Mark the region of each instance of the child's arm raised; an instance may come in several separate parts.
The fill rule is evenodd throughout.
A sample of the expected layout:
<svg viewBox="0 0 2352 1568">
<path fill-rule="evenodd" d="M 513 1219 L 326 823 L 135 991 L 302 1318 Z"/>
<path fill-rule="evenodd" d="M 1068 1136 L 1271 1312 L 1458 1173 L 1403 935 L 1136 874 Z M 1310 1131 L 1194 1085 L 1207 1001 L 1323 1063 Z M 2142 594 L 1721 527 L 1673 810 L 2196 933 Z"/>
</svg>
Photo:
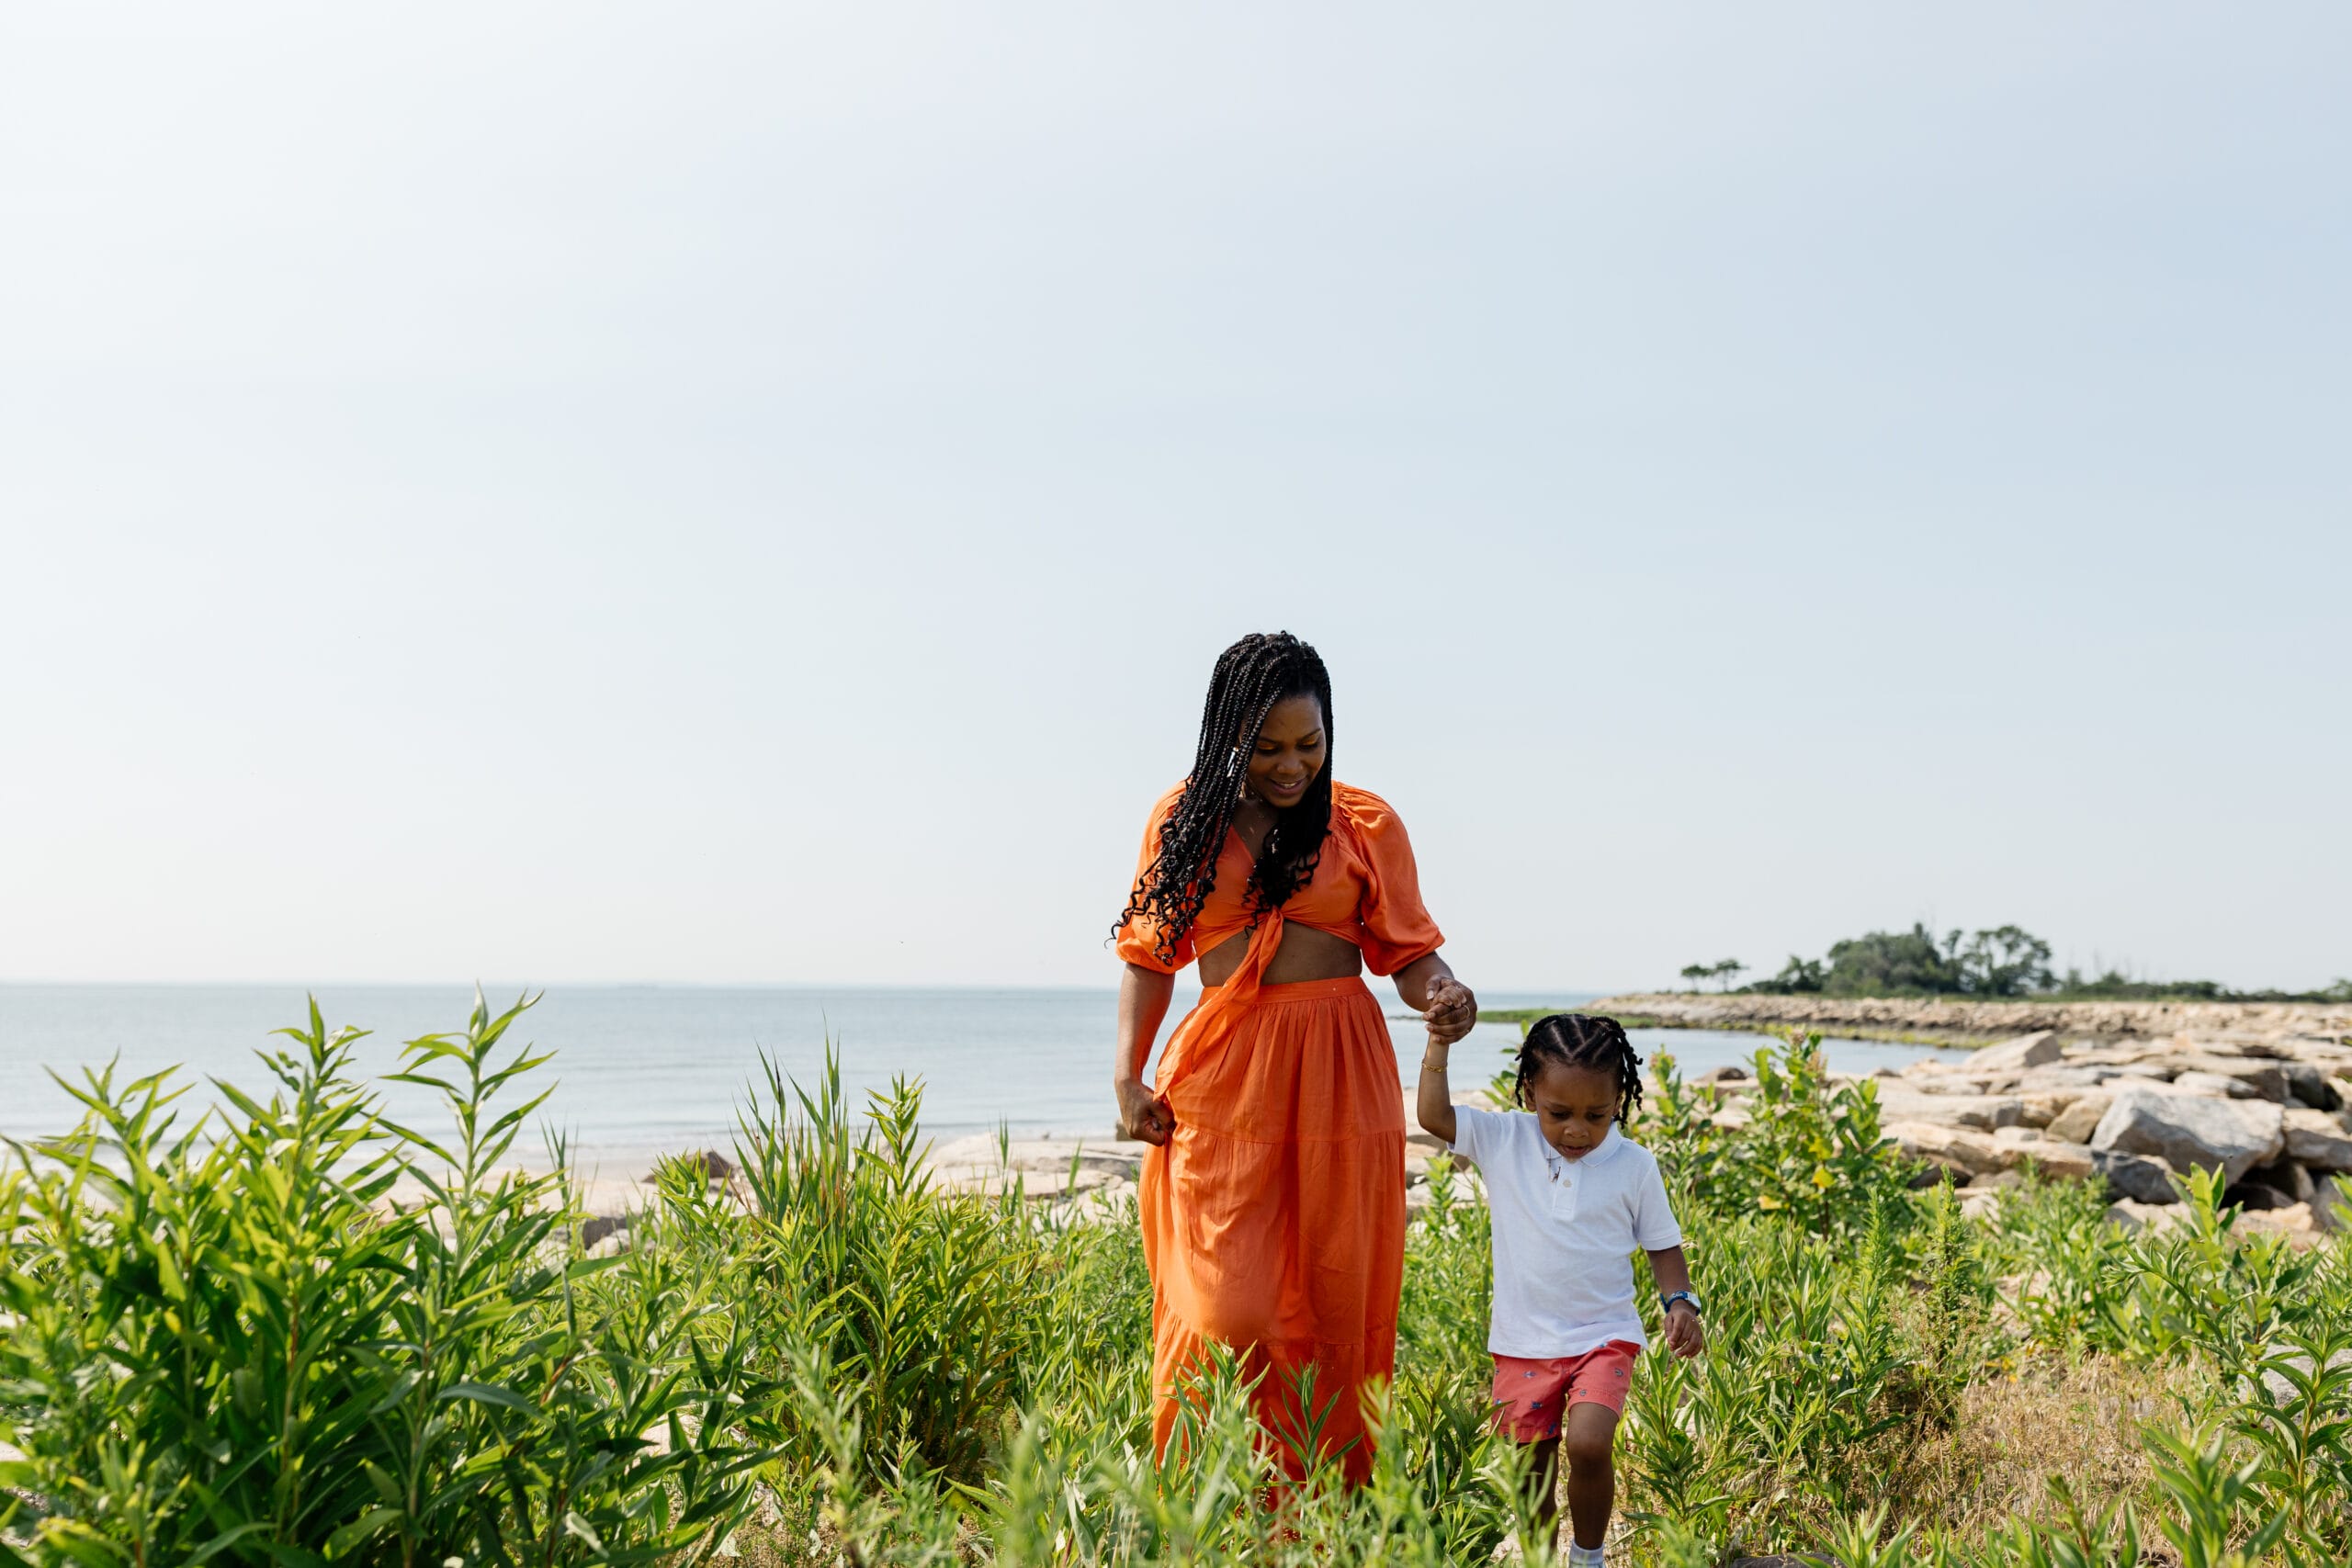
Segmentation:
<svg viewBox="0 0 2352 1568">
<path fill-rule="evenodd" d="M 1443 1141 L 1450 1149 L 1455 1141 L 1457 1126 L 1447 1074 L 1448 1043 L 1439 1042 L 1433 1032 L 1425 1048 L 1418 1085 L 1416 1107 L 1418 1119 L 1422 1129 Z"/>
</svg>

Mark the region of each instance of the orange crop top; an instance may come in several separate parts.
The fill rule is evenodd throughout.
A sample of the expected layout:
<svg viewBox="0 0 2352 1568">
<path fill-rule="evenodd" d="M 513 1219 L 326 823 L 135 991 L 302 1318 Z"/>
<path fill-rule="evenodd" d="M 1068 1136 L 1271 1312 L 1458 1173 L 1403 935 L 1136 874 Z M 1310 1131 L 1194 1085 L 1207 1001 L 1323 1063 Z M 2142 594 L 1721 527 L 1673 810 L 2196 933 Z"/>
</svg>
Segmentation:
<svg viewBox="0 0 2352 1568">
<path fill-rule="evenodd" d="M 1359 947 L 1372 974 L 1385 976 L 1436 950 L 1444 939 L 1421 901 L 1415 862 L 1404 826 L 1385 802 L 1372 793 L 1334 780 L 1329 827 L 1313 878 L 1282 907 L 1282 918 L 1338 935 Z M 1229 828 L 1216 864 L 1216 885 L 1185 936 L 1175 944 L 1172 964 L 1154 954 L 1159 924 L 1148 917 L 1131 917 L 1118 931 L 1115 946 L 1122 960 L 1170 974 L 1250 925 L 1252 857 L 1238 833 Z M 1137 880 L 1150 869 L 1159 849 L 1162 824 L 1185 785 L 1180 784 L 1155 805 L 1148 821 L 1138 864 Z"/>
</svg>

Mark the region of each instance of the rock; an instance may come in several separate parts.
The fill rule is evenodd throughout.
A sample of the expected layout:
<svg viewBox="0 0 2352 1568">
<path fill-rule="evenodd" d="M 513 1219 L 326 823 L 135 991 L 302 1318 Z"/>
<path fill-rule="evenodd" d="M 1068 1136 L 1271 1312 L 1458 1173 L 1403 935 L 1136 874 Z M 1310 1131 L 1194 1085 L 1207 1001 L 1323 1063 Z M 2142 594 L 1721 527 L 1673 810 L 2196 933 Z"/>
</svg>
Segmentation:
<svg viewBox="0 0 2352 1568">
<path fill-rule="evenodd" d="M 1690 1080 L 1693 1084 L 1711 1084 L 1750 1079 L 1751 1074 L 1745 1066 L 1726 1065 L 1708 1069 Z"/>
<path fill-rule="evenodd" d="M 1978 1050 L 1970 1056 L 1967 1066 L 1971 1073 L 2016 1072 L 2059 1063 L 2064 1053 L 2054 1032 L 2046 1030 L 2022 1035 Z"/>
<path fill-rule="evenodd" d="M 2045 1094 L 2069 1091 L 2079 1092 L 2091 1089 L 2115 1076 L 2118 1069 L 2100 1066 L 2065 1066 L 2035 1069 L 2019 1076 L 2016 1081 L 2014 1091 L 2022 1094 Z"/>
<path fill-rule="evenodd" d="M 2249 1213 L 2258 1213 L 2289 1207 L 2293 1201 L 2290 1196 L 2269 1186 L 2249 1180 L 2225 1188 L 2222 1200 L 2223 1207 L 2235 1207 Z"/>
<path fill-rule="evenodd" d="M 2281 1369 L 2274 1365 L 2266 1368 L 2260 1374 L 2263 1382 L 2276 1402 L 2282 1406 L 2298 1404 L 2301 1396 L 2293 1380 Z M 2307 1355 L 2291 1355 L 2284 1358 L 2286 1364 L 2300 1372 L 2308 1373 L 2314 1370 L 2315 1359 Z M 2330 1367 L 2352 1366 L 2352 1348 L 2335 1352 L 2328 1361 Z"/>
<path fill-rule="evenodd" d="M 2335 1232 L 2352 1230 L 2352 1190 L 2347 1190 L 2346 1178 L 2326 1176 L 2316 1179 L 2312 1206 L 2315 1222 L 2322 1230 Z"/>
<path fill-rule="evenodd" d="M 2005 1163 L 1988 1134 L 1935 1122 L 1899 1120 L 1883 1127 L 1885 1135 L 1898 1142 L 1905 1154 L 1972 1176 L 1995 1174 Z"/>
<path fill-rule="evenodd" d="M 2323 1171 L 2352 1171 L 2352 1134 L 2338 1115 L 2300 1105 L 2286 1110 L 2283 1117 L 2289 1157 Z"/>
<path fill-rule="evenodd" d="M 2240 1215 L 2239 1229 L 2245 1231 L 2273 1232 L 2297 1238 L 2315 1239 L 2320 1227 L 2309 1203 L 2298 1203 L 2260 1211 L 2249 1211 Z"/>
<path fill-rule="evenodd" d="M 582 1244 L 584 1248 L 594 1248 L 606 1237 L 629 1229 L 630 1220 L 628 1216 L 610 1217 L 594 1216 L 584 1221 L 582 1231 Z"/>
<path fill-rule="evenodd" d="M 730 1179 L 737 1171 L 731 1161 L 717 1150 L 706 1150 L 698 1156 L 688 1156 L 697 1158 L 704 1170 L 707 1180 L 714 1182 L 723 1182 Z"/>
<path fill-rule="evenodd" d="M 2003 1074 L 1985 1077 L 1949 1075 L 1914 1080 L 1908 1085 L 1910 1092 L 1949 1097 L 1979 1097 L 1994 1091 L 1997 1086 L 2006 1086 L 2011 1079 Z"/>
<path fill-rule="evenodd" d="M 2289 1098 L 2287 1075 L 2284 1066 L 2278 1061 L 2225 1056 L 2209 1052 L 2185 1057 L 2177 1056 L 2164 1059 L 2165 1065 L 2176 1066 L 2175 1082 L 2192 1073 L 2232 1079 L 2243 1086 L 2242 1095 L 2255 1097 L 2283 1104 Z"/>
<path fill-rule="evenodd" d="M 2106 1214 L 2108 1221 L 2130 1231 L 2160 1231 L 2169 1228 L 2178 1218 L 2177 1210 L 2124 1198 L 2110 1204 Z"/>
<path fill-rule="evenodd" d="M 2312 1171 L 2301 1163 L 2288 1159 L 2257 1170 L 2249 1179 L 2264 1180 L 2286 1193 L 2296 1201 L 2308 1204 L 2315 1201 L 2319 1190 L 2318 1182 Z"/>
<path fill-rule="evenodd" d="M 2030 1162 L 2043 1177 L 2055 1179 L 2079 1180 L 2090 1179 L 2097 1172 L 2091 1152 L 2086 1146 L 2053 1140 L 2032 1129 L 2015 1127 L 1997 1130 L 1994 1135 L 1995 1147 L 2010 1170 L 2019 1170 Z"/>
<path fill-rule="evenodd" d="M 2299 1061 L 2287 1064 L 2283 1069 L 2291 1100 L 2301 1105 L 2323 1111 L 2335 1111 L 2343 1108 L 2344 1100 L 2324 1069 L 2315 1063 Z"/>
<path fill-rule="evenodd" d="M 2259 1098 L 2253 1087 L 2236 1078 L 2189 1069 L 2177 1075 L 2170 1085 L 2177 1092 L 2199 1094 L 2221 1099 L 2249 1099 Z"/>
<path fill-rule="evenodd" d="M 1959 1207 L 1962 1217 L 1970 1219 L 1991 1219 L 1997 1214 L 2001 1200 L 1999 1190 L 1976 1189 L 1973 1188 L 1961 1195 Z"/>
<path fill-rule="evenodd" d="M 2284 1117 L 2278 1107 L 2267 1101 L 2214 1100 L 2155 1093 L 2136 1086 L 2118 1091 L 2088 1142 L 2094 1150 L 2161 1156 L 2178 1171 L 2195 1168 L 2220 1170 L 2227 1182 L 2235 1182 L 2249 1170 L 2275 1159 L 2285 1148 Z"/>
<path fill-rule="evenodd" d="M 2110 1192 L 2146 1204 L 2163 1206 L 2178 1201 L 2170 1167 L 2160 1158 L 2092 1148 L 2089 1154 L 2095 1171 L 2104 1179 Z"/>
<path fill-rule="evenodd" d="M 1932 1122 L 1988 1131 L 2022 1122 L 2025 1103 L 2017 1097 L 1912 1092 L 1897 1090 L 1880 1093 L 1882 1114 L 1891 1120 Z"/>
<path fill-rule="evenodd" d="M 2315 1184 L 2310 1172 L 2299 1163 L 2288 1157 L 2249 1172 L 2244 1181 L 2230 1190 L 2242 1195 L 2260 1190 L 2273 1194 L 2273 1201 L 2259 1206 L 2279 1207 L 2297 1202 L 2308 1203 L 2315 1195 Z"/>
<path fill-rule="evenodd" d="M 2111 1101 L 2112 1095 L 2092 1091 L 2083 1095 L 2052 1118 L 2044 1130 L 2051 1138 L 2075 1144 L 2086 1144 Z"/>
<path fill-rule="evenodd" d="M 2029 1128 L 2045 1129 L 2081 1096 L 2080 1091 L 2069 1089 L 2056 1092 L 2022 1094 L 2019 1098 L 2022 1107 L 2018 1125 Z"/>
</svg>

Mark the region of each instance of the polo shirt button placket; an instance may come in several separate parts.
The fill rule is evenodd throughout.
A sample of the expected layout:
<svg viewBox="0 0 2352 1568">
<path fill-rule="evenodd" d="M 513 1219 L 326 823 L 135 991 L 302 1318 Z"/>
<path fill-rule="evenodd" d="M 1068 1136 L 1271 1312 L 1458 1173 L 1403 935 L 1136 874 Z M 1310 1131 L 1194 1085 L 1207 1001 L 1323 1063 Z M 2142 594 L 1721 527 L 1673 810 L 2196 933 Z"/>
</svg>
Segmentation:
<svg viewBox="0 0 2352 1568">
<path fill-rule="evenodd" d="M 1563 1160 L 1552 1194 L 1552 1211 L 1555 1219 L 1574 1220 L 1577 1212 L 1577 1172 L 1574 1164 Z"/>
</svg>

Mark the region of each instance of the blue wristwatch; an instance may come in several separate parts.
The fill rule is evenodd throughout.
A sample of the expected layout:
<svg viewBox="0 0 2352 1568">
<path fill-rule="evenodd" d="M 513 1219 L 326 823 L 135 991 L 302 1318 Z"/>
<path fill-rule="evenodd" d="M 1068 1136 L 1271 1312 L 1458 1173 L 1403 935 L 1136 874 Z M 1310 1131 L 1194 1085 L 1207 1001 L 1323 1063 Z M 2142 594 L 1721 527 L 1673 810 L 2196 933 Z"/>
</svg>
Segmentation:
<svg viewBox="0 0 2352 1568">
<path fill-rule="evenodd" d="M 1686 1289 L 1665 1295 L 1661 1303 L 1662 1311 L 1669 1311 L 1677 1302 L 1687 1302 L 1696 1313 L 1703 1314 L 1702 1304 L 1695 1293 Z"/>
</svg>

